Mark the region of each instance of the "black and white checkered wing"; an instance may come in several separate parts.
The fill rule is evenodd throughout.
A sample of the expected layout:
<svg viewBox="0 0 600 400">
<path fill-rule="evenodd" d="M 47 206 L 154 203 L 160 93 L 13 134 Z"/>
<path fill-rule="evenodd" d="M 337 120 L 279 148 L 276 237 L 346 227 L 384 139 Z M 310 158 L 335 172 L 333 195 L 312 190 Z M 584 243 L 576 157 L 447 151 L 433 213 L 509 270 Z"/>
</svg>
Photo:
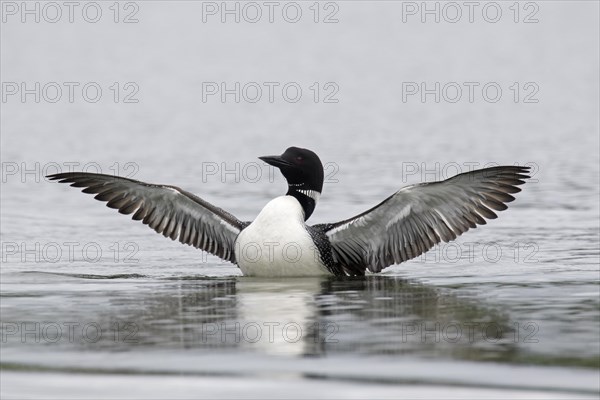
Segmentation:
<svg viewBox="0 0 600 400">
<path fill-rule="evenodd" d="M 495 212 L 507 209 L 506 203 L 514 200 L 513 194 L 521 191 L 517 186 L 524 184 L 524 179 L 528 179 L 528 167 L 510 166 L 502 166 L 473 171 L 457 175 L 444 181 L 420 184 L 404 187 L 375 207 L 350 219 L 335 223 L 314 226 L 325 232 L 331 244 L 334 261 L 340 265 L 348 275 L 362 275 L 366 269 L 376 273 L 393 264 L 398 264 L 422 254 L 441 241 L 448 242 L 470 229 L 486 223 L 486 219 L 493 219 L 497 217 Z"/>
</svg>

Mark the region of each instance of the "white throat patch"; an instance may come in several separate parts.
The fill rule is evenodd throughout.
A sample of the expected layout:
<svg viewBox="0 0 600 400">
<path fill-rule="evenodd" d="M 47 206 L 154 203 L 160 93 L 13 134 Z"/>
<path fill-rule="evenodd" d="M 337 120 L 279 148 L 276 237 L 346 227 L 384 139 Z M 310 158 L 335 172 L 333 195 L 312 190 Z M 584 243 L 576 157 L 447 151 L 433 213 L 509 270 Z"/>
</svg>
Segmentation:
<svg viewBox="0 0 600 400">
<path fill-rule="evenodd" d="M 315 201 L 315 203 L 317 203 L 320 197 L 320 193 L 319 192 L 314 190 L 297 189 L 295 190 L 309 197 Z"/>
</svg>

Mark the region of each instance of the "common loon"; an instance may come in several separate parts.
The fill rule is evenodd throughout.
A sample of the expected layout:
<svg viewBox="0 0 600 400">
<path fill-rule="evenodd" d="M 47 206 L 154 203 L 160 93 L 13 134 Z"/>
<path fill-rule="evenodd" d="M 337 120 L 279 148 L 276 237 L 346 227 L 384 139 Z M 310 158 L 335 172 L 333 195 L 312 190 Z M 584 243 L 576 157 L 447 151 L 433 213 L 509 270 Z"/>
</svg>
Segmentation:
<svg viewBox="0 0 600 400">
<path fill-rule="evenodd" d="M 466 231 L 497 217 L 494 211 L 504 210 L 527 178 L 529 168 L 518 166 L 499 166 L 462 173 L 443 181 L 417 184 L 404 187 L 371 209 L 343 221 L 310 226 L 305 223 L 313 212 L 321 194 L 324 180 L 324 170 L 319 158 L 313 151 L 291 146 L 281 156 L 266 156 L 258 158 L 273 166 L 278 167 L 288 183 L 287 193 L 270 201 L 252 222 L 243 222 L 227 212 L 186 191 L 174 186 L 150 184 L 122 177 L 101 174 L 73 172 L 48 175 L 49 179 L 83 188 L 84 193 L 96 194 L 95 198 L 145 224 L 164 236 L 198 248 L 238 265 L 245 276 L 304 276 L 317 275 L 360 276 L 367 271 L 378 272 L 391 265 L 398 264 L 421 255 L 441 241 L 449 242 Z"/>
</svg>

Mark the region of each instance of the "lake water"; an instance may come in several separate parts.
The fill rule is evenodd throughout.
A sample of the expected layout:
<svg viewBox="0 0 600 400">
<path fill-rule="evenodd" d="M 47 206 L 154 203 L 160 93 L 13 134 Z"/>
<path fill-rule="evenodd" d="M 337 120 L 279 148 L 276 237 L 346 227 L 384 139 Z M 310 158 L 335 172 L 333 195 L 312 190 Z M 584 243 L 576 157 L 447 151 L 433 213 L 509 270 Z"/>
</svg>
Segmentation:
<svg viewBox="0 0 600 400">
<path fill-rule="evenodd" d="M 543 398 L 596 398 L 600 392 L 599 107 L 598 2 L 481 2 L 475 9 L 428 1 L 425 14 L 421 2 L 280 2 L 273 6 L 228 2 L 226 13 L 219 2 L 170 2 L 78 3 L 69 22 L 69 9 L 28 2 L 32 14 L 23 13 L 20 2 L 3 2 L 1 33 L 2 102 L 1 119 L 1 393 L 6 398 L 282 398 L 512 397 Z M 363 278 L 260 279 L 243 277 L 235 266 L 162 237 L 67 186 L 47 182 L 42 175 L 71 169 L 115 173 L 144 181 L 179 185 L 245 220 L 252 220 L 268 200 L 285 192 L 285 180 L 255 157 L 279 153 L 292 144 L 317 151 L 326 166 L 326 186 L 311 223 L 331 222 L 352 216 L 374 205 L 405 184 L 442 179 L 471 168 L 495 164 L 531 165 L 532 177 L 511 207 L 496 220 L 418 258 Z"/>
</svg>

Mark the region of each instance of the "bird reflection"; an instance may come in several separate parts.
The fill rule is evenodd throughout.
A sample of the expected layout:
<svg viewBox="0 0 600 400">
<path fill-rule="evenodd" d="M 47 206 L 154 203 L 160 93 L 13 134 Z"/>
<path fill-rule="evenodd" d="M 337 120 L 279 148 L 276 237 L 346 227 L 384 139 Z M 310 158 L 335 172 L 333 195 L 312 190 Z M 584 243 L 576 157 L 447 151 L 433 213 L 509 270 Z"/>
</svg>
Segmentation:
<svg viewBox="0 0 600 400">
<path fill-rule="evenodd" d="M 219 278 L 192 277 L 168 280 L 163 285 L 112 299 L 112 312 L 104 316 L 108 324 L 114 324 L 115 319 L 132 324 L 136 329 L 135 340 L 103 343 L 113 349 L 127 350 L 130 346 L 154 346 L 203 350 L 228 350 L 315 357 L 336 354 L 446 356 L 467 359 L 507 359 L 518 350 L 518 332 L 501 310 L 454 291 L 450 291 L 397 277 L 375 275 L 363 277 L 311 277 L 295 279 L 270 279 L 243 277 Z"/>
</svg>

